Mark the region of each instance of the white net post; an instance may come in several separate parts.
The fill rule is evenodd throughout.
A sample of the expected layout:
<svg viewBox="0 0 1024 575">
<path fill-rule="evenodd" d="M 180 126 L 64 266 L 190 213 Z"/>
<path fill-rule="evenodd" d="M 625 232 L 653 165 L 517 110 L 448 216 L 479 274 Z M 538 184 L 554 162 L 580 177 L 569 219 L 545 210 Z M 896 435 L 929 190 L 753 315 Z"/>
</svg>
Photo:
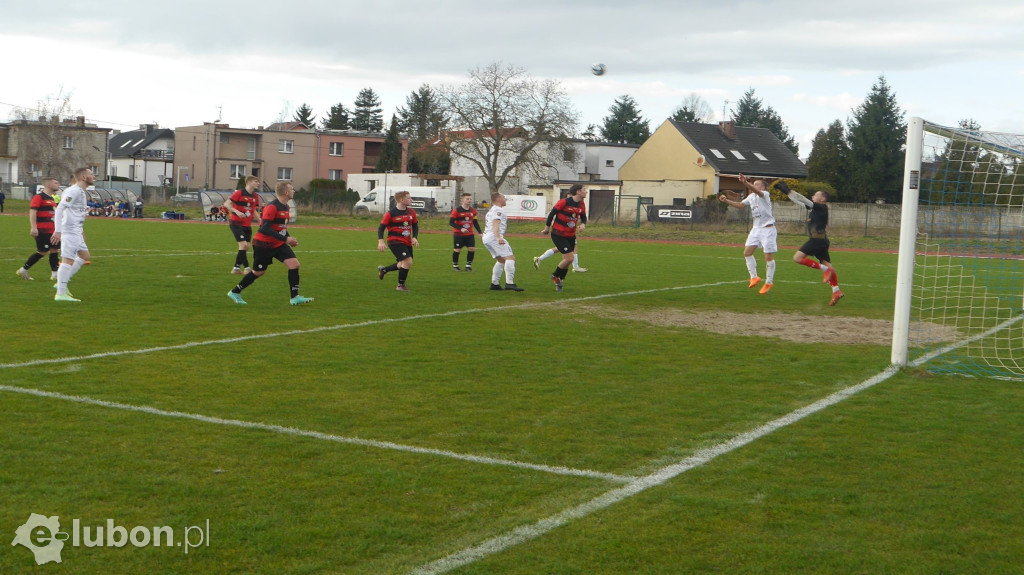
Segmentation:
<svg viewBox="0 0 1024 575">
<path fill-rule="evenodd" d="M 924 123 L 921 118 L 915 117 L 908 121 L 900 231 L 891 357 L 892 365 L 906 366 L 908 359 L 909 331 L 917 233 L 917 223 L 922 155 Z"/>
</svg>

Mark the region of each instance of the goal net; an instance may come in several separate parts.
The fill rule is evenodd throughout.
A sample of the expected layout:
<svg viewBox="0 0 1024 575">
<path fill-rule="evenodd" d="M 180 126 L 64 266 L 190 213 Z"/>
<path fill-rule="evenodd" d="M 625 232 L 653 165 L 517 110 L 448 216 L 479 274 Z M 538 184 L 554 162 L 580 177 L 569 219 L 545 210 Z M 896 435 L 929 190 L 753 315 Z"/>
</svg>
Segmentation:
<svg viewBox="0 0 1024 575">
<path fill-rule="evenodd" d="M 941 126 L 912 117 L 908 127 L 892 356 L 893 364 L 923 366 L 930 371 L 1024 380 L 1024 232 L 1024 136 Z"/>
</svg>

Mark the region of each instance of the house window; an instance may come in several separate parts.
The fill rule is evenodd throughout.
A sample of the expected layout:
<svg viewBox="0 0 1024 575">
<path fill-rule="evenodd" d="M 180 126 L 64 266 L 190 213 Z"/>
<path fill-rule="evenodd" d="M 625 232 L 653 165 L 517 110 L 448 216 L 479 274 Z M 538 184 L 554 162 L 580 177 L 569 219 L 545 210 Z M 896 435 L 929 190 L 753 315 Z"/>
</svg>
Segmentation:
<svg viewBox="0 0 1024 575">
<path fill-rule="evenodd" d="M 288 167 L 279 167 L 277 171 L 277 179 L 284 181 L 290 181 L 292 178 L 292 168 Z"/>
<path fill-rule="evenodd" d="M 293 153 L 294 141 L 292 140 L 285 140 L 281 139 L 283 140 L 279 140 L 279 153 Z"/>
<path fill-rule="evenodd" d="M 229 137 L 227 134 L 221 133 L 219 139 L 221 144 L 229 144 L 230 142 Z"/>
<path fill-rule="evenodd" d="M 256 138 L 251 138 L 248 143 L 247 158 L 249 160 L 256 160 Z"/>
<path fill-rule="evenodd" d="M 328 171 L 328 180 L 343 180 L 343 171 L 339 169 L 332 169 Z"/>
<path fill-rule="evenodd" d="M 73 149 L 73 137 L 71 136 L 64 136 L 63 141 L 63 149 Z"/>
<path fill-rule="evenodd" d="M 246 165 L 235 164 L 230 164 L 230 169 L 231 179 L 238 179 L 246 176 Z"/>
<path fill-rule="evenodd" d="M 196 136 L 194 136 L 193 139 L 192 151 L 196 151 Z"/>
<path fill-rule="evenodd" d="M 721 159 L 726 159 L 726 157 L 717 149 L 711 148 L 709 149 L 716 158 Z"/>
<path fill-rule="evenodd" d="M 768 160 L 765 156 L 760 153 L 755 151 L 756 152 L 751 152 L 753 153 L 755 157 L 762 161 L 767 162 Z"/>
<path fill-rule="evenodd" d="M 739 151 L 735 150 L 730 150 L 730 151 L 733 155 L 735 157 L 740 160 L 745 160 L 745 158 Z"/>
<path fill-rule="evenodd" d="M 614 160 L 613 160 L 610 159 L 605 161 L 605 167 L 614 167 Z"/>
<path fill-rule="evenodd" d="M 344 142 L 329 142 L 329 155 L 334 156 L 344 156 Z"/>
</svg>

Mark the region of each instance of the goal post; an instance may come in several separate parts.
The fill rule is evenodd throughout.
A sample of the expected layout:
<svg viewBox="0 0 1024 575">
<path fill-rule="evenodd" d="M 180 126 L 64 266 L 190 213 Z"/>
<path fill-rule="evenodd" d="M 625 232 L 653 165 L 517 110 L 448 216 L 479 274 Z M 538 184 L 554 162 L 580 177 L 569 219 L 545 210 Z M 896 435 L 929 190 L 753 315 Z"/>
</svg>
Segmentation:
<svg viewBox="0 0 1024 575">
<path fill-rule="evenodd" d="M 908 122 L 893 328 L 892 363 L 899 366 L 922 365 L 931 371 L 1024 380 L 1024 197 L 1024 135 L 983 131 L 967 123 L 956 128 L 940 126 L 916 117 Z"/>
</svg>

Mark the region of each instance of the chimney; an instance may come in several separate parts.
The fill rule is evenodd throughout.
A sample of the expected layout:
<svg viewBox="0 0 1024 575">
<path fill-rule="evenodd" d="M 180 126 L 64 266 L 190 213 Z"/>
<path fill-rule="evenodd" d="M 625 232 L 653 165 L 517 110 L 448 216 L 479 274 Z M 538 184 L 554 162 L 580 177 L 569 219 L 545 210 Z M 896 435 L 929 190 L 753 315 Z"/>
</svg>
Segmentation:
<svg viewBox="0 0 1024 575">
<path fill-rule="evenodd" d="M 84 127 L 85 125 L 85 116 L 77 116 L 75 122 L 77 126 Z"/>
<path fill-rule="evenodd" d="M 53 115 L 55 116 L 51 116 L 51 120 L 50 120 L 52 124 L 58 124 L 60 123 L 60 119 L 59 116 Z"/>
<path fill-rule="evenodd" d="M 38 121 L 41 123 L 46 122 L 46 116 L 42 115 L 40 117 L 39 115 Z"/>
<path fill-rule="evenodd" d="M 732 121 L 723 121 L 719 122 L 719 126 L 720 130 L 725 137 L 731 140 L 735 139 L 736 136 L 735 131 L 735 123 Z"/>
</svg>

